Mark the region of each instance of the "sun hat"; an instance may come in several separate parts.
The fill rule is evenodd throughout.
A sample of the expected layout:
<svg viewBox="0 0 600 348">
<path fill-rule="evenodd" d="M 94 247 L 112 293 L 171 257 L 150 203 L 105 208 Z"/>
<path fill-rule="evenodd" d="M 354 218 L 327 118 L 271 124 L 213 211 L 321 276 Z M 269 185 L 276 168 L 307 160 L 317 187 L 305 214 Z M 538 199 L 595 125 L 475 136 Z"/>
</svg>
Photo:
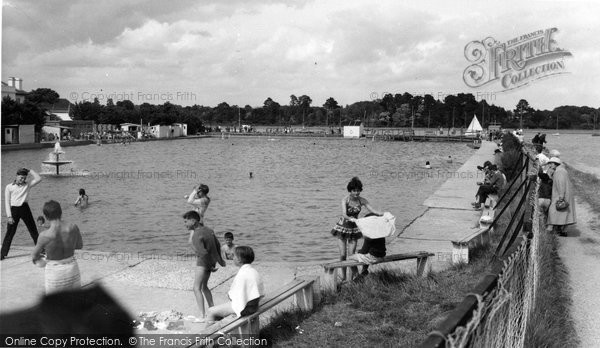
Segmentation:
<svg viewBox="0 0 600 348">
<path fill-rule="evenodd" d="M 549 152 L 550 157 L 554 157 L 559 158 L 560 156 L 560 152 L 558 150 L 554 149 Z"/>
<path fill-rule="evenodd" d="M 548 162 L 549 163 L 554 163 L 558 165 L 562 164 L 562 160 L 561 162 L 560 158 L 556 157 L 552 157 Z"/>
</svg>

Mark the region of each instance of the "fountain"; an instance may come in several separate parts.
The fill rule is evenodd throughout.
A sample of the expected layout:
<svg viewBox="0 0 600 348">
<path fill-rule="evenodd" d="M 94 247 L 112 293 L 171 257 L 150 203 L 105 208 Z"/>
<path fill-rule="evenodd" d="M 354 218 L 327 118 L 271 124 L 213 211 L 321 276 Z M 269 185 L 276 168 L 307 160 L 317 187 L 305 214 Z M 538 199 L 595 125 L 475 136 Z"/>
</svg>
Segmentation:
<svg viewBox="0 0 600 348">
<path fill-rule="evenodd" d="M 42 163 L 48 165 L 55 166 L 56 171 L 56 175 L 60 175 L 59 170 L 60 166 L 70 164 L 74 161 L 64 160 L 60 160 L 60 155 L 65 153 L 62 149 L 58 140 L 55 144 L 54 149 L 49 155 L 48 160 L 44 161 L 42 161 Z"/>
</svg>

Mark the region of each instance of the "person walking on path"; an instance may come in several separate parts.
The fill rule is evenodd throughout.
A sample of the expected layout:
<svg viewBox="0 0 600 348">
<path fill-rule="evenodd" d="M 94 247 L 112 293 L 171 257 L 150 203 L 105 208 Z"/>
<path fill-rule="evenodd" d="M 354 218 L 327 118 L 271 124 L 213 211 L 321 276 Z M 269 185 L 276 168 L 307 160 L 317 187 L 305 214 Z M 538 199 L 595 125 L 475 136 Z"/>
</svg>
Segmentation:
<svg viewBox="0 0 600 348">
<path fill-rule="evenodd" d="M 45 263 L 45 284 L 46 294 L 72 289 L 81 288 L 80 272 L 77 261 L 74 256 L 74 250 L 83 248 L 82 236 L 77 225 L 62 221 L 62 209 L 58 202 L 52 200 L 45 203 L 43 209 L 43 213 L 51 226 L 47 229 L 40 233 L 38 241 L 32 253 L 32 262 L 43 268 Z M 42 253 L 45 249 L 46 254 L 45 259 Z"/>
<path fill-rule="evenodd" d="M 38 232 L 35 221 L 27 201 L 30 189 L 40 183 L 42 179 L 40 175 L 33 170 L 22 168 L 17 171 L 15 180 L 5 188 L 5 206 L 7 217 L 7 230 L 2 245 L 0 253 L 0 261 L 6 258 L 10 249 L 11 244 L 17 229 L 18 223 L 22 218 L 34 242 L 37 243 L 38 236 Z M 30 172 L 33 179 L 27 183 L 27 177 Z"/>
<path fill-rule="evenodd" d="M 554 169 L 552 180 L 553 180 L 551 202 L 548 212 L 548 217 L 547 224 L 553 226 L 553 230 L 560 236 L 568 236 L 565 230 L 566 226 L 576 223 L 575 203 L 573 189 L 567 172 L 560 159 L 556 157 L 552 157 L 549 161 L 550 168 Z M 557 210 L 557 201 L 563 200 L 569 204 L 565 209 Z"/>
</svg>

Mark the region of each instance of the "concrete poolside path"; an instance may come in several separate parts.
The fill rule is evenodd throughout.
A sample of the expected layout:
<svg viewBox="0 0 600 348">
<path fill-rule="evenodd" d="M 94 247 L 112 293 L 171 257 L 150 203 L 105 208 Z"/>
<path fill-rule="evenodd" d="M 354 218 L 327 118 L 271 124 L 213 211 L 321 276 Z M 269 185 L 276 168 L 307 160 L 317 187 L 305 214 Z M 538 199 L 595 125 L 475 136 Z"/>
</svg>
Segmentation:
<svg viewBox="0 0 600 348">
<path fill-rule="evenodd" d="M 433 271 L 439 271 L 449 267 L 452 261 L 452 241 L 460 239 L 476 232 L 479 226 L 480 211 L 476 211 L 471 207 L 477 188 L 476 182 L 484 180 L 484 174 L 476 168 L 486 161 L 492 161 L 497 144 L 493 142 L 484 141 L 480 149 L 476 150 L 472 156 L 455 172 L 445 173 L 448 178 L 440 188 L 423 203 L 428 209 L 421 216 L 416 219 L 393 241 L 388 245 L 388 253 L 399 253 L 424 250 L 436 254 L 431 263 Z"/>
<path fill-rule="evenodd" d="M 192 289 L 194 277 L 195 257 L 187 256 L 149 255 L 79 250 L 76 254 L 82 277 L 82 287 L 87 287 L 99 283 L 134 319 L 142 312 L 164 312 L 172 310 L 182 313 L 184 317 L 191 315 L 198 317 L 199 312 Z M 44 269 L 32 265 L 30 255 L 31 247 L 11 247 L 9 257 L 0 263 L 0 315 L 33 307 L 39 303 L 45 292 L 44 285 Z M 271 264 L 255 262 L 254 266 L 263 277 L 266 291 L 274 290 L 292 280 L 296 275 L 311 274 L 319 274 L 320 266 L 301 266 L 281 263 Z M 230 261 L 229 265 L 211 274 L 208 284 L 216 304 L 227 301 L 227 293 L 238 268 Z M 184 320 L 184 328 L 174 331 L 161 330 L 149 331 L 142 329 L 137 333 L 200 333 L 205 324 Z M 279 308 L 289 305 L 290 301 Z"/>
</svg>

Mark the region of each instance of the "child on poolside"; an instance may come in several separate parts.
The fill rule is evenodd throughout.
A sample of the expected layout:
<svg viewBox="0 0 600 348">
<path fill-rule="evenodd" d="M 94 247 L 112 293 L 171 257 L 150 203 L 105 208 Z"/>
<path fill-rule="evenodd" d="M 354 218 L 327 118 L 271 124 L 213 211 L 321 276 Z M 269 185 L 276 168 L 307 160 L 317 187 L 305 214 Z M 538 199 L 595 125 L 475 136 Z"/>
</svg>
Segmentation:
<svg viewBox="0 0 600 348">
<path fill-rule="evenodd" d="M 184 223 L 187 229 L 192 231 L 191 246 L 197 257 L 194 284 L 193 289 L 200 312 L 200 318 L 199 322 L 203 321 L 206 313 L 205 310 L 204 301 L 205 299 L 209 308 L 214 305 L 212 294 L 207 285 L 211 272 L 217 263 L 224 267 L 225 263 L 221 256 L 220 244 L 215 235 L 213 230 L 200 224 L 200 217 L 197 211 L 189 211 L 183 215 Z"/>
<path fill-rule="evenodd" d="M 230 302 L 225 303 L 209 308 L 207 315 L 207 322 L 211 323 L 233 314 L 239 317 L 255 313 L 258 309 L 260 298 L 264 296 L 264 286 L 261 278 L 259 274 L 250 264 L 256 259 L 252 248 L 247 246 L 237 246 L 234 252 L 234 264 L 240 268 L 233 281 L 228 294 Z"/>
<path fill-rule="evenodd" d="M 222 258 L 225 260 L 234 260 L 234 250 L 236 246 L 233 243 L 234 237 L 232 233 L 231 232 L 227 232 L 224 234 L 225 244 L 221 249 L 222 254 Z"/>
<path fill-rule="evenodd" d="M 345 261 L 347 256 L 355 253 L 357 244 L 357 240 L 361 238 L 362 234 L 355 223 L 363 207 L 369 212 L 381 217 L 384 214 L 371 207 L 367 199 L 360 196 L 363 186 L 358 177 L 353 177 L 347 185 L 348 196 L 344 197 L 341 202 L 342 210 L 342 216 L 330 233 L 338 239 L 338 246 L 340 254 L 340 261 Z M 341 276 L 344 281 L 346 277 L 345 273 Z M 357 273 L 357 269 L 353 267 L 352 271 Z"/>
<path fill-rule="evenodd" d="M 88 203 L 88 197 L 86 194 L 85 190 L 82 188 L 80 189 L 79 190 L 79 196 L 74 204 L 75 206 L 79 206 L 78 205 L 82 208 L 83 208 L 87 207 Z"/>
</svg>

